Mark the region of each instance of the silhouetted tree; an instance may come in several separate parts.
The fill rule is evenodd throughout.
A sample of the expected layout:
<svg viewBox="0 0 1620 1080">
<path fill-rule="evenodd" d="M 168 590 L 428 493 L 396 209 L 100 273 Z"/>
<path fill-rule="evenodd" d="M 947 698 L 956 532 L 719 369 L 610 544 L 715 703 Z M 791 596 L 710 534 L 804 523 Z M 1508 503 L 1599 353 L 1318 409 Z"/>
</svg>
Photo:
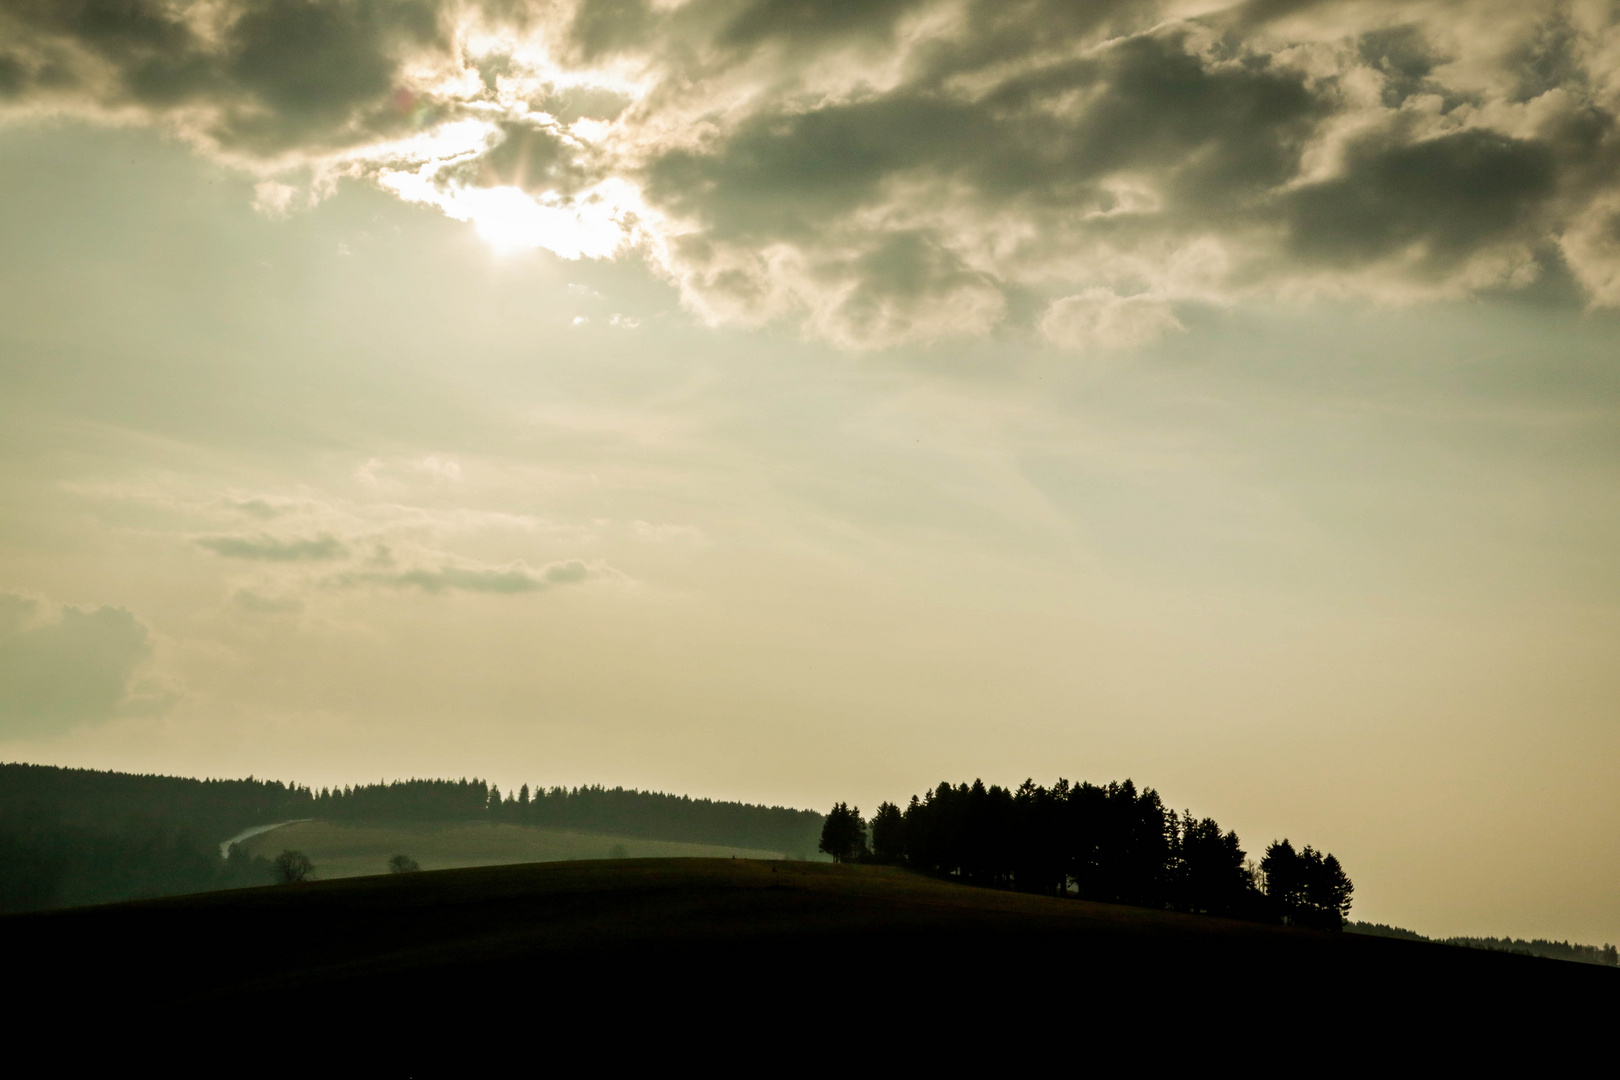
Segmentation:
<svg viewBox="0 0 1620 1080">
<path fill-rule="evenodd" d="M 1253 888 L 1251 879 L 1245 867 L 1245 856 L 1235 832 L 1223 833 L 1212 818 L 1196 819 L 1189 812 L 1178 819 L 1173 813 L 1170 820 L 1176 828 L 1173 840 L 1172 897 L 1175 906 L 1191 911 L 1219 914 L 1238 914 L 1248 906 L 1247 899 Z"/>
<path fill-rule="evenodd" d="M 300 851 L 283 850 L 272 863 L 278 881 L 288 884 L 302 882 L 312 878 L 314 871 L 314 865 L 308 856 Z"/>
<path fill-rule="evenodd" d="M 1335 857 L 1329 854 L 1319 856 L 1308 845 L 1304 852 L 1309 857 L 1310 869 L 1306 889 L 1306 898 L 1312 923 L 1319 928 L 1341 930 L 1350 909 L 1353 884 Z"/>
<path fill-rule="evenodd" d="M 867 843 L 867 826 L 858 809 L 841 802 L 835 805 L 824 820 L 819 849 L 841 863 L 851 861 L 866 853 Z"/>
<path fill-rule="evenodd" d="M 904 811 L 884 802 L 871 823 L 874 853 L 926 871 L 981 884 L 1044 893 L 1074 893 L 1087 899 L 1217 914 L 1264 921 L 1285 918 L 1294 924 L 1338 928 L 1348 910 L 1351 884 L 1336 860 L 1313 851 L 1297 852 L 1285 840 L 1271 846 L 1262 869 L 1249 862 L 1235 832 L 1223 831 L 1213 819 L 1168 811 L 1153 788 L 1138 789 L 1130 780 L 1105 785 L 1073 784 L 1061 778 L 1049 789 L 1027 779 L 1015 791 L 982 782 L 941 785 L 910 800 Z M 842 803 L 827 818 L 822 849 L 838 857 L 850 826 Z"/>
<path fill-rule="evenodd" d="M 1265 879 L 1265 893 L 1280 918 L 1289 924 L 1322 929 L 1341 929 L 1349 909 L 1353 885 L 1335 857 L 1318 852 L 1309 845 L 1297 853 L 1286 838 L 1269 846 L 1260 865 Z"/>
<path fill-rule="evenodd" d="M 416 860 L 404 854 L 396 854 L 389 859 L 388 866 L 389 872 L 393 874 L 409 873 L 419 871 L 420 867 Z"/>
<path fill-rule="evenodd" d="M 905 819 L 898 806 L 888 802 L 882 802 L 870 822 L 872 853 L 880 860 L 897 862 L 904 858 L 905 850 Z"/>
</svg>

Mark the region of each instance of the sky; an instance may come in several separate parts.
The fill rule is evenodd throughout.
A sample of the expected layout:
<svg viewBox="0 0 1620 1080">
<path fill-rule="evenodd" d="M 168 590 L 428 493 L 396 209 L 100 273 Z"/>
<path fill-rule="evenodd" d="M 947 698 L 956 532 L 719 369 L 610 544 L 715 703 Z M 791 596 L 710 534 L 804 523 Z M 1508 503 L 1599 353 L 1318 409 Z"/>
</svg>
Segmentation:
<svg viewBox="0 0 1620 1080">
<path fill-rule="evenodd" d="M 1620 160 L 1620 8 L 1601 2 L 1058 2 L 1054 0 L 0 0 L 0 759 L 193 775 L 275 777 L 319 786 L 412 776 L 482 775 L 504 786 L 600 783 L 799 806 L 900 801 L 941 781 L 1133 780 L 1238 832 L 1252 856 L 1282 836 L 1336 853 L 1356 882 L 1354 917 L 1440 933 L 1620 941 Z"/>
</svg>

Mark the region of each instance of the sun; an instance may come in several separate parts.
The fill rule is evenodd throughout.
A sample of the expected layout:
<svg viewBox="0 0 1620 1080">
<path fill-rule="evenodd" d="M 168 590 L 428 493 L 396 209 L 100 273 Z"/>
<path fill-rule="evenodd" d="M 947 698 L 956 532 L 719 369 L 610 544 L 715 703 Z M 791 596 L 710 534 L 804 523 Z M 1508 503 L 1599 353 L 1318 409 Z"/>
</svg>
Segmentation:
<svg viewBox="0 0 1620 1080">
<path fill-rule="evenodd" d="M 499 255 L 544 248 L 565 259 L 604 258 L 612 255 L 625 241 L 625 231 L 613 212 L 613 206 L 600 199 L 553 200 L 544 195 L 536 197 L 513 186 L 485 188 L 467 187 L 449 193 L 443 208 L 451 216 L 472 223 L 479 236 Z"/>
</svg>

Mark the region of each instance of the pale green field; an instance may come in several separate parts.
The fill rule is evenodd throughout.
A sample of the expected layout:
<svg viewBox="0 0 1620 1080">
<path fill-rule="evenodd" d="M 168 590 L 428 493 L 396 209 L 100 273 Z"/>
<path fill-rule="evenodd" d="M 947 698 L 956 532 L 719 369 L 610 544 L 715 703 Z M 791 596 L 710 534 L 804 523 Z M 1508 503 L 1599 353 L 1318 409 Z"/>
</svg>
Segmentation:
<svg viewBox="0 0 1620 1080">
<path fill-rule="evenodd" d="M 251 854 L 272 858 L 287 848 L 306 853 L 315 865 L 316 878 L 325 880 L 386 873 L 388 860 L 397 853 L 411 856 L 424 870 L 587 859 L 685 857 L 780 859 L 779 852 L 634 838 L 553 828 L 487 823 L 443 825 L 345 825 L 319 821 L 296 822 L 250 838 L 239 845 Z"/>
</svg>

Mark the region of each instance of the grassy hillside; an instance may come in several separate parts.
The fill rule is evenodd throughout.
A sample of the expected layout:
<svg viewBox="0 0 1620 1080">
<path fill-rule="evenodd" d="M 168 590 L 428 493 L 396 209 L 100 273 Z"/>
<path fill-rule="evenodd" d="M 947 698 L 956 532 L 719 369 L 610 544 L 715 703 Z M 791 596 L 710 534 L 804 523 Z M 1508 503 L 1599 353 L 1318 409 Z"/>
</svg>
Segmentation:
<svg viewBox="0 0 1620 1080">
<path fill-rule="evenodd" d="M 295 822 L 253 837 L 239 845 L 251 855 L 271 858 L 284 849 L 300 850 L 312 858 L 318 879 L 327 880 L 386 873 L 388 858 L 401 853 L 415 859 L 424 871 L 459 868 L 594 859 L 695 857 L 761 859 L 776 858 L 779 853 L 751 849 L 647 839 L 565 829 L 482 822 L 451 824 L 355 825 L 317 821 Z"/>
<path fill-rule="evenodd" d="M 1166 1047 L 1213 1037 L 1224 1054 L 1244 1035 L 1264 1030 L 1268 1045 L 1307 1036 L 1338 1061 L 1348 1032 L 1356 1049 L 1430 1030 L 1453 1046 L 1460 1033 L 1512 1018 L 1514 1033 L 1535 1033 L 1535 1018 L 1556 1006 L 1560 1024 L 1580 1026 L 1620 1003 L 1620 974 L 1608 969 L 1514 955 L 976 888 L 882 867 L 718 859 L 648 859 L 489 867 L 324 881 L 0 918 L 0 941 L 14 985 L 30 987 L 15 1016 L 21 1031 L 68 1008 L 75 1023 L 99 1033 L 120 1025 L 136 1038 L 160 1030 L 217 1060 L 268 1062 L 281 1053 L 326 1075 L 341 1061 L 367 1075 L 477 1075 L 496 1062 L 529 1071 L 566 1050 L 617 1062 L 669 1052 L 797 1051 L 809 1041 L 829 1055 L 858 1045 L 905 1058 L 1050 1055 L 1079 1046 L 1091 1061 L 1103 1049 L 1159 1061 Z"/>
</svg>

